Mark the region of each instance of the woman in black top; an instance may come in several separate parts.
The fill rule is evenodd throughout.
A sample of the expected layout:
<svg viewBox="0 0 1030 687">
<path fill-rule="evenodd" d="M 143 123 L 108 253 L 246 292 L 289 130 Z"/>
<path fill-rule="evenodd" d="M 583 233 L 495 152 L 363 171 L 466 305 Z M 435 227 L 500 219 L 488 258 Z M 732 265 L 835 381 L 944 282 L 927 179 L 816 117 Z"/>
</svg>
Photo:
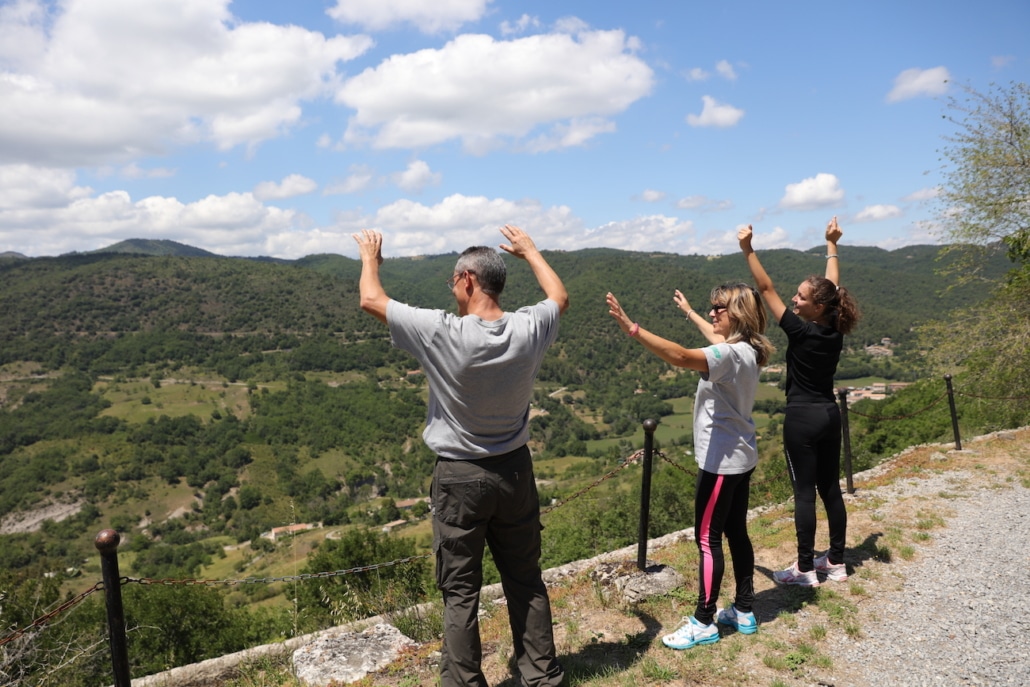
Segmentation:
<svg viewBox="0 0 1030 687">
<path fill-rule="evenodd" d="M 788 337 L 786 380 L 787 405 L 783 433 L 787 465 L 794 492 L 798 558 L 788 569 L 773 573 L 776 583 L 805 586 L 818 586 L 820 573 L 830 580 L 841 581 L 848 579 L 844 559 L 847 516 L 840 485 L 841 418 L 834 396 L 833 379 L 843 346 L 843 336 L 852 330 L 859 317 L 857 305 L 846 289 L 839 286 L 839 259 L 836 245 L 842 234 L 835 217 L 826 226 L 827 253 L 825 277 L 811 276 L 800 284 L 789 308 L 779 297 L 751 245 L 752 229 L 750 225 L 738 232 L 739 244 L 746 258 L 757 288 L 776 321 Z M 829 529 L 829 551 L 816 559 L 814 555 L 816 521 L 815 502 L 817 492 L 826 510 Z"/>
</svg>

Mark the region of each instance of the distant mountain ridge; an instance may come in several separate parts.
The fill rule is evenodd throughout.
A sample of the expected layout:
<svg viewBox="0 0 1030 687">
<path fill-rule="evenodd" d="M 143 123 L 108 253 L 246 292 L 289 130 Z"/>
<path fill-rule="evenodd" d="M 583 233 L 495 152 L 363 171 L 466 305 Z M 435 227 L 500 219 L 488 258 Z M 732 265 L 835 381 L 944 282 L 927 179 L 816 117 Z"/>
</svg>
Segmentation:
<svg viewBox="0 0 1030 687">
<path fill-rule="evenodd" d="M 352 332 L 378 331 L 378 326 L 359 311 L 357 292 L 361 261 L 338 254 L 315 254 L 293 260 L 222 256 L 170 240 L 131 239 L 94 252 L 0 261 L 0 343 L 14 343 L 30 333 L 50 336 L 75 332 L 88 338 L 134 332 L 171 330 L 218 334 Z M 672 302 L 672 289 L 681 289 L 695 306 L 704 304 L 713 284 L 751 280 L 741 254 L 710 256 L 593 248 L 573 251 L 544 251 L 551 264 L 564 281 L 574 305 L 562 323 L 566 341 L 594 352 L 598 340 L 608 340 L 615 332 L 604 308 L 605 292 L 615 292 L 632 316 L 669 336 L 682 336 L 682 315 Z M 841 244 L 842 281 L 857 297 L 864 316 L 852 339 L 857 344 L 878 343 L 882 337 L 909 338 L 917 325 L 957 307 L 971 306 L 985 298 L 981 286 L 957 286 L 940 271 L 955 260 L 941 254 L 943 246 L 915 245 L 894 250 Z M 453 267 L 456 253 L 417 257 L 386 257 L 380 273 L 390 297 L 424 307 L 450 309 L 454 301 L 445 283 Z M 787 299 L 802 279 L 825 269 L 824 247 L 806 250 L 772 249 L 758 251 L 781 296 Z M 509 275 L 501 306 L 512 309 L 538 301 L 540 290 L 523 260 L 507 259 Z M 1001 280 L 1012 265 L 1000 252 L 985 261 L 984 276 Z"/>
<path fill-rule="evenodd" d="M 206 250 L 166 239 L 128 239 L 104 248 L 93 251 L 87 251 L 87 254 L 116 253 L 168 257 L 225 257 Z"/>
</svg>

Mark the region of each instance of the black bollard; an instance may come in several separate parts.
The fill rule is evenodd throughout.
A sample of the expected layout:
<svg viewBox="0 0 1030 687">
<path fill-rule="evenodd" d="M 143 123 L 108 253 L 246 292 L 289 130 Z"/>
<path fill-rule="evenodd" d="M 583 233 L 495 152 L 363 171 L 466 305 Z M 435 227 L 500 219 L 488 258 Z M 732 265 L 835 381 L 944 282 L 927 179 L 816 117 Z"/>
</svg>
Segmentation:
<svg viewBox="0 0 1030 687">
<path fill-rule="evenodd" d="M 944 376 L 946 384 L 951 416 L 955 448 L 957 450 L 962 450 L 957 414 L 952 383 L 952 377 L 949 373 Z"/>
<path fill-rule="evenodd" d="M 837 390 L 840 409 L 845 472 L 846 476 L 846 489 L 848 494 L 853 494 L 855 490 L 853 484 L 852 457 L 852 452 L 850 440 L 848 409 L 847 399 L 848 389 L 842 387 Z"/>
<path fill-rule="evenodd" d="M 130 687 L 131 682 L 127 651 L 125 624 L 121 593 L 121 584 L 117 554 L 117 549 L 120 542 L 120 536 L 114 529 L 104 529 L 96 536 L 95 545 L 100 553 L 107 612 L 112 663 L 114 678 L 114 687 Z"/>
<path fill-rule="evenodd" d="M 649 509 L 653 452 L 653 436 L 658 424 L 654 419 L 647 419 L 642 423 L 645 432 L 644 453 L 642 465 L 643 470 L 640 518 L 638 537 L 638 553 L 637 566 L 639 570 L 644 571 L 647 566 L 647 550 L 649 515 Z"/>
</svg>

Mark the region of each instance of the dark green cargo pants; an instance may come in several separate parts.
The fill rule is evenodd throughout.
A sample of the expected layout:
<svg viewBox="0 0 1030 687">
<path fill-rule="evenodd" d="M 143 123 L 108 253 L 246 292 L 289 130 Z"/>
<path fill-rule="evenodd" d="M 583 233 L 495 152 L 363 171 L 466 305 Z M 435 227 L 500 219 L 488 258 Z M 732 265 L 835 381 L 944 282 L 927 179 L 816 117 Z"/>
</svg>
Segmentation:
<svg viewBox="0 0 1030 687">
<path fill-rule="evenodd" d="M 556 657 L 549 600 L 540 570 L 541 532 L 539 505 L 529 448 L 523 447 L 507 454 L 473 461 L 461 461 L 438 458 L 432 484 L 434 551 L 436 555 L 436 580 L 444 601 L 444 638 L 441 663 L 441 683 L 443 687 L 488 686 L 481 669 L 482 653 L 478 623 L 484 545 L 488 545 L 501 577 L 508 610 L 514 646 L 514 655 L 524 687 L 558 687 L 565 674 Z"/>
</svg>

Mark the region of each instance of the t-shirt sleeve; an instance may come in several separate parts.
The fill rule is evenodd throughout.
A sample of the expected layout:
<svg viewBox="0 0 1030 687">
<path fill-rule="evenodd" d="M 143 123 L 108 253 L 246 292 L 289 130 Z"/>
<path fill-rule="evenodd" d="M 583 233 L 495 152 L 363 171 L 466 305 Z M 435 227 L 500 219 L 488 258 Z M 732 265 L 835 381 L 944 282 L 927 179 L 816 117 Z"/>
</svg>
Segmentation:
<svg viewBox="0 0 1030 687">
<path fill-rule="evenodd" d="M 705 353 L 709 369 L 705 378 L 713 384 L 717 384 L 733 377 L 740 366 L 739 353 L 728 343 L 719 343 L 707 347 L 703 349 Z"/>
<path fill-rule="evenodd" d="M 540 329 L 541 339 L 543 343 L 543 348 L 545 349 L 555 342 L 558 334 L 558 327 L 560 316 L 560 310 L 557 303 L 549 299 L 546 299 L 536 304 L 519 310 L 531 312 Z"/>
<path fill-rule="evenodd" d="M 784 312 L 778 324 L 787 336 L 789 340 L 795 340 L 804 335 L 805 323 L 801 318 L 788 307 Z"/>
<path fill-rule="evenodd" d="M 422 352 L 431 346 L 433 339 L 438 331 L 445 315 L 445 311 L 416 308 L 394 300 L 390 300 L 387 306 L 387 321 L 393 345 L 399 349 L 410 353 L 420 360 Z"/>
</svg>

